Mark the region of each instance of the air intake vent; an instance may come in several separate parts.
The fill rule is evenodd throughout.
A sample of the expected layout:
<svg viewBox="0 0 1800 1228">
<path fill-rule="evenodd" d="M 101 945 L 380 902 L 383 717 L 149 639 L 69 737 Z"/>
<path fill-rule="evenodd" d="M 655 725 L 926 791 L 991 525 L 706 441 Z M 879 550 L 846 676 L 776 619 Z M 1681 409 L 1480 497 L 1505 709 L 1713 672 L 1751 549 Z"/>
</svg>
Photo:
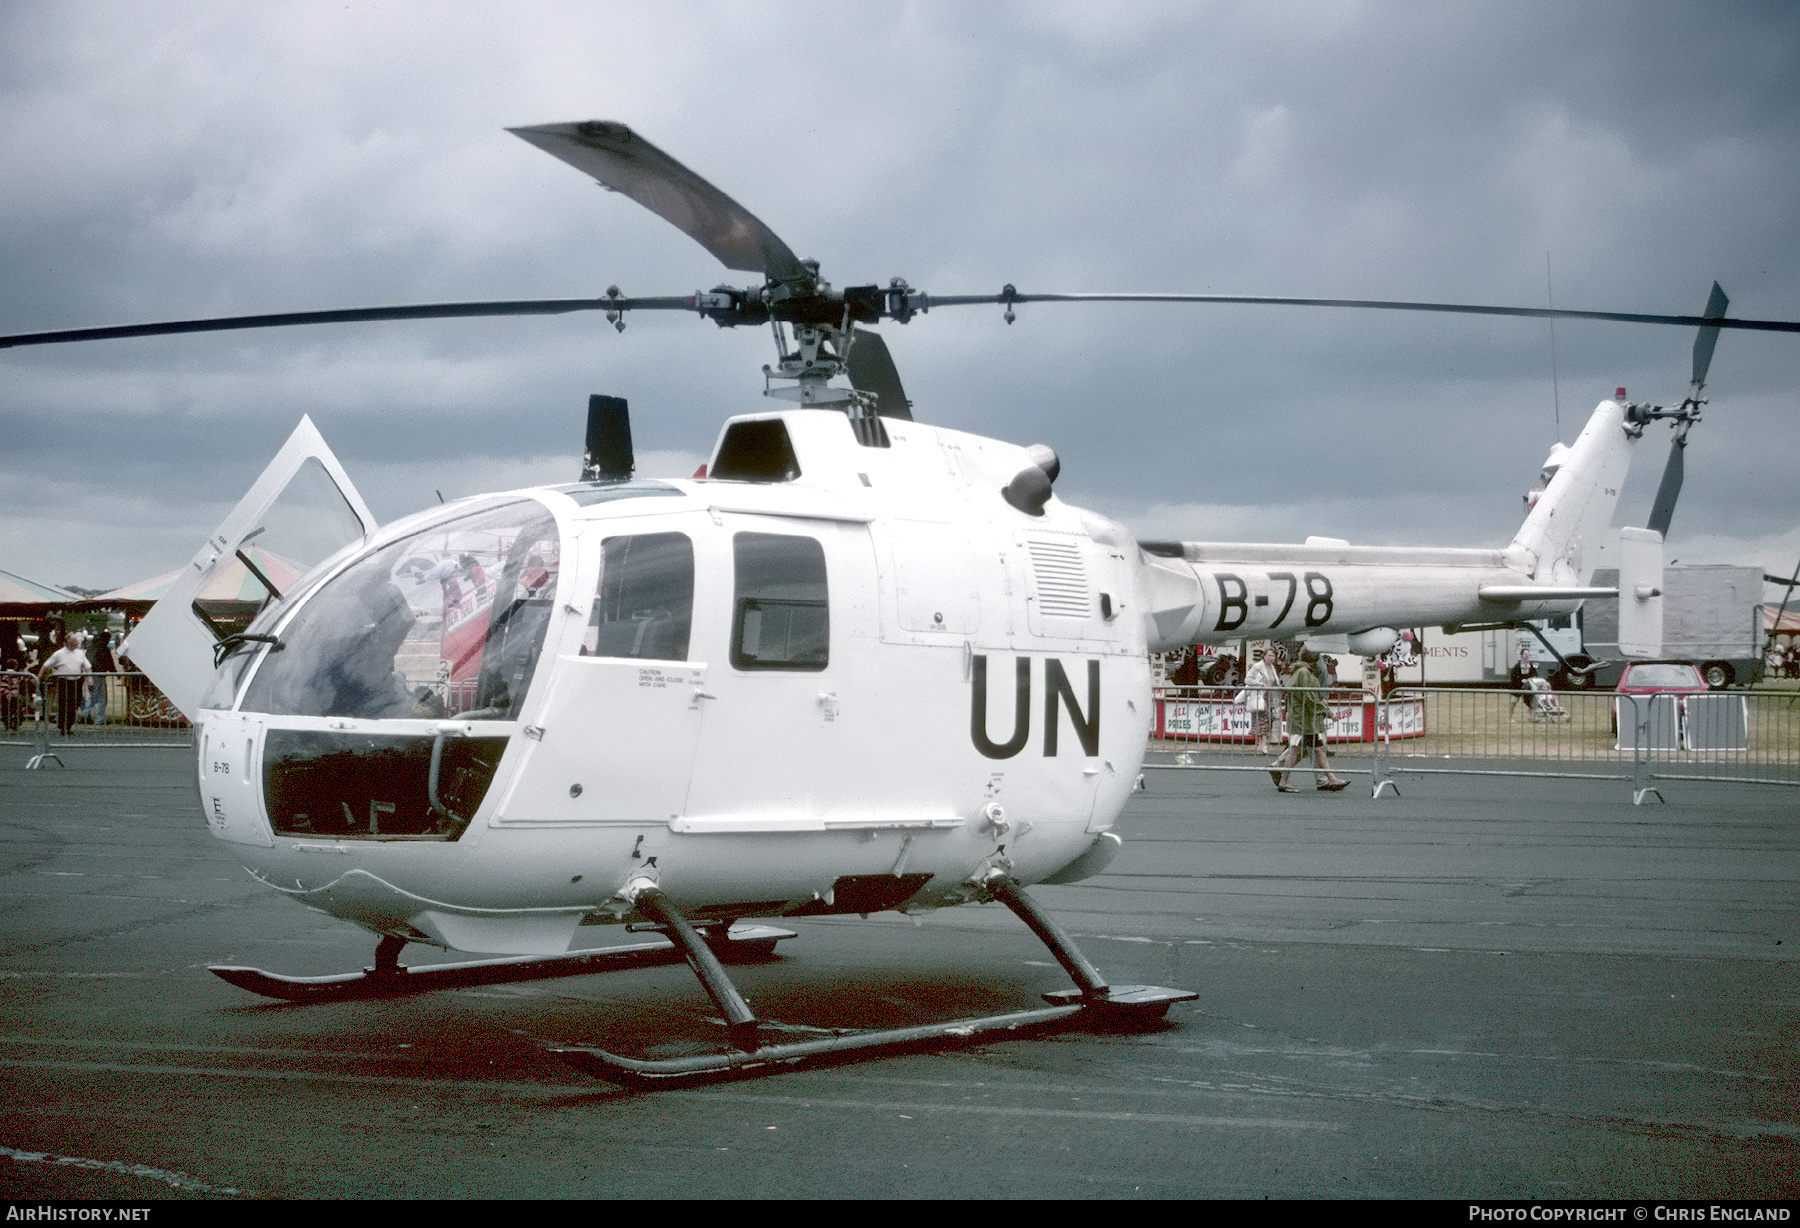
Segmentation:
<svg viewBox="0 0 1800 1228">
<path fill-rule="evenodd" d="M 1073 540 L 1027 538 L 1026 545 L 1031 557 L 1038 616 L 1086 620 L 1091 615 L 1088 584 L 1079 544 Z"/>
<path fill-rule="evenodd" d="M 735 422 L 728 427 L 709 470 L 709 475 L 714 479 L 766 483 L 789 482 L 800 476 L 801 470 L 784 423 L 777 418 Z"/>
</svg>

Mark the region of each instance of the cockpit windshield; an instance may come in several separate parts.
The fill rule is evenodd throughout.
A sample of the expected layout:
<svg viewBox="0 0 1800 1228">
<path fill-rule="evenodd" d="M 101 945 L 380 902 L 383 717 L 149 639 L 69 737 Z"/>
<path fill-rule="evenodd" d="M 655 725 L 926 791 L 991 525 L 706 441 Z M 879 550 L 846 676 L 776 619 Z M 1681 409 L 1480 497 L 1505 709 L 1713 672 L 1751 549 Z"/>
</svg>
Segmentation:
<svg viewBox="0 0 1800 1228">
<path fill-rule="evenodd" d="M 552 513 L 535 500 L 518 500 L 435 524 L 374 550 L 316 589 L 279 633 L 280 643 L 265 655 L 241 702 L 244 710 L 283 715 L 418 719 L 454 717 L 514 720 L 542 651 L 560 570 L 560 536 Z"/>
</svg>

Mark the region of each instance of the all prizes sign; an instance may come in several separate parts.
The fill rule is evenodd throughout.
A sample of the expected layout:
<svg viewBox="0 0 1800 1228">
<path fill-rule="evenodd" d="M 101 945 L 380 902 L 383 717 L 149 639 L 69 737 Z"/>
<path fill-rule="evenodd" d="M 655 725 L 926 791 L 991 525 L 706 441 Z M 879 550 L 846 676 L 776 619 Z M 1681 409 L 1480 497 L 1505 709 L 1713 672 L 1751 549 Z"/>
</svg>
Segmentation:
<svg viewBox="0 0 1800 1228">
<path fill-rule="evenodd" d="M 1253 742 L 1252 713 L 1228 697 L 1215 698 L 1158 700 L 1157 735 L 1163 738 L 1218 742 Z M 1391 738 L 1419 737 L 1424 733 L 1424 701 L 1412 698 L 1382 705 L 1350 692 L 1348 698 L 1328 704 L 1329 718 L 1324 737 L 1327 742 L 1373 742 L 1378 734 L 1384 708 Z M 1285 717 L 1277 707 L 1274 731 L 1278 741 L 1286 739 Z"/>
</svg>

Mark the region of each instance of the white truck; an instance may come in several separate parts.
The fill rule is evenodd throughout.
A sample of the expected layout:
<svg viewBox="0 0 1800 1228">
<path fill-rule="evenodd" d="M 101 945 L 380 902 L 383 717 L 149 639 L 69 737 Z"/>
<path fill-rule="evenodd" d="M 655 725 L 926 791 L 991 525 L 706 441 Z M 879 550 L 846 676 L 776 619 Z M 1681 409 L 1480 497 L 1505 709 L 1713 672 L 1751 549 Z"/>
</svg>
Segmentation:
<svg viewBox="0 0 1800 1228">
<path fill-rule="evenodd" d="M 1534 665 L 1559 689 L 1572 689 L 1554 655 L 1545 646 L 1546 642 L 1566 659 L 1580 666 L 1588 663 L 1576 616 L 1565 615 L 1532 622 L 1538 633 L 1519 627 L 1491 627 L 1453 632 L 1431 627 L 1418 633 L 1423 644 L 1424 684 L 1436 686 L 1505 685 L 1523 647 L 1530 649 Z"/>
</svg>

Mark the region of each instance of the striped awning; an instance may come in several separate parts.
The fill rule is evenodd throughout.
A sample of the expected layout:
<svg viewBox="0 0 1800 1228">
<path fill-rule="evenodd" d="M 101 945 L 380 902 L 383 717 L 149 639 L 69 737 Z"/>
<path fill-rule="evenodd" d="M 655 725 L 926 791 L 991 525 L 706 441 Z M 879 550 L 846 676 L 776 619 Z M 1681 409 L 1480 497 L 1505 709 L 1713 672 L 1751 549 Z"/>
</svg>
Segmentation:
<svg viewBox="0 0 1800 1228">
<path fill-rule="evenodd" d="M 39 616 L 79 600 L 79 595 L 65 591 L 53 585 L 42 583 L 8 571 L 0 570 L 0 617 L 22 617 Z"/>
<path fill-rule="evenodd" d="M 128 610 L 139 616 L 164 595 L 185 569 L 180 568 L 118 588 L 82 602 L 84 608 L 115 608 Z M 237 564 L 221 567 L 196 599 L 204 601 L 244 601 L 259 602 L 268 594 L 247 568 Z M 304 574 L 305 568 L 282 556 L 253 545 L 246 548 L 245 553 L 277 589 L 284 592 Z"/>
</svg>

